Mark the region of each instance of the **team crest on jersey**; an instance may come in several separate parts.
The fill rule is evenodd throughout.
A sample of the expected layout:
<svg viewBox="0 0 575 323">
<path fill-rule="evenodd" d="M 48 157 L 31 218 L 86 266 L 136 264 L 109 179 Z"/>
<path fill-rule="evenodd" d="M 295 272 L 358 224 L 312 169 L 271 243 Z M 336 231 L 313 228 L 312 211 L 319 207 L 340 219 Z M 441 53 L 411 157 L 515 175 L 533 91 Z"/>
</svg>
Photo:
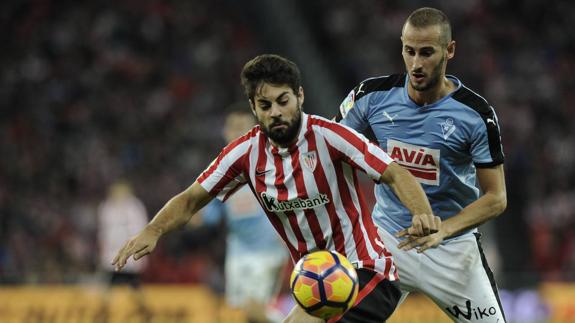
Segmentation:
<svg viewBox="0 0 575 323">
<path fill-rule="evenodd" d="M 309 152 L 303 153 L 300 158 L 301 162 L 302 165 L 312 173 L 315 169 L 317 165 L 317 155 L 315 151 L 311 151 Z"/>
<path fill-rule="evenodd" d="M 343 119 L 353 107 L 355 100 L 355 92 L 356 91 L 352 90 L 340 105 L 340 112 Z"/>
<path fill-rule="evenodd" d="M 440 150 L 404 143 L 400 141 L 390 139 L 387 142 L 387 151 L 391 158 L 395 160 L 400 165 L 412 173 L 420 183 L 438 186 L 440 177 Z"/>
<path fill-rule="evenodd" d="M 447 140 L 450 135 L 456 130 L 456 127 L 452 118 L 449 118 L 442 122 L 438 124 L 442 127 L 441 128 L 444 140 Z"/>
</svg>

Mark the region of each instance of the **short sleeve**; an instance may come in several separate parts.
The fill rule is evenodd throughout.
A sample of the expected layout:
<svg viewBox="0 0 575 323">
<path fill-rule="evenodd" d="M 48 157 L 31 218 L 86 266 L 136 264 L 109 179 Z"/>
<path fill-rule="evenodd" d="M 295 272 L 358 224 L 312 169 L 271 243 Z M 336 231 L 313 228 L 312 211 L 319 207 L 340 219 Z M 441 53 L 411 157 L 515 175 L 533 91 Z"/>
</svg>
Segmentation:
<svg viewBox="0 0 575 323">
<path fill-rule="evenodd" d="M 476 167 L 481 168 L 493 167 L 504 162 L 504 156 L 501 141 L 501 137 L 499 123 L 497 116 L 493 108 L 489 106 L 489 110 L 481 113 L 481 121 L 477 122 L 473 130 L 470 150 L 473 161 Z"/>
<path fill-rule="evenodd" d="M 220 200 L 223 201 L 231 194 L 246 183 L 244 176 L 247 172 L 246 167 L 246 159 L 250 149 L 250 145 L 249 141 L 239 139 L 225 147 L 219 155 L 200 175 L 197 180 L 200 184 L 210 195 L 215 196 Z"/>
<path fill-rule="evenodd" d="M 330 122 L 326 122 L 323 128 L 323 133 L 326 140 L 338 153 L 341 158 L 353 167 L 366 173 L 371 178 L 376 181 L 380 180 L 381 175 L 386 169 L 389 164 L 393 162 L 390 156 L 382 149 L 377 145 L 371 142 L 364 136 L 353 129 L 341 124 Z"/>
<path fill-rule="evenodd" d="M 358 96 L 357 93 L 362 94 L 362 88 L 364 83 L 362 83 L 355 88 L 354 88 L 342 102 L 339 108 L 339 112 L 336 117 L 335 120 L 355 130 L 360 132 L 369 127 L 369 122 L 367 117 L 368 113 L 368 107 L 369 97 Z"/>
</svg>

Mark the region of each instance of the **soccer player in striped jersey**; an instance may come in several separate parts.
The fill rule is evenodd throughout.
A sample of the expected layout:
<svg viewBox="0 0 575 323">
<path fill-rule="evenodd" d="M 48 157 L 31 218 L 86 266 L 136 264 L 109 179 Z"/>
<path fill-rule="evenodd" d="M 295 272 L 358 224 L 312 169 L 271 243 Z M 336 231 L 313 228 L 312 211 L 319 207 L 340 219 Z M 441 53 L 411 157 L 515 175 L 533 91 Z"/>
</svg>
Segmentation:
<svg viewBox="0 0 575 323">
<path fill-rule="evenodd" d="M 422 8 L 413 12 L 404 24 L 401 38 L 403 46 L 402 52 L 407 73 L 367 79 L 354 88 L 340 106 L 340 113 L 336 119 L 358 131 L 374 134 L 379 144 L 395 161 L 413 174 L 423 186 L 435 214 L 441 217 L 443 221 L 439 232 L 423 237 L 413 237 L 405 230 L 411 226 L 411 214 L 388 187 L 381 185 L 376 186 L 376 206 L 372 214 L 385 244 L 391 250 L 399 270 L 404 298 L 411 290 L 425 293 L 452 319 L 461 322 L 504 322 L 504 316 L 493 275 L 487 264 L 481 248 L 477 226 L 499 215 L 506 208 L 506 193 L 503 165 L 504 158 L 502 150 L 498 120 L 494 110 L 486 100 L 463 85 L 459 79 L 446 73 L 447 61 L 454 57 L 455 43 L 451 37 L 450 23 L 443 12 L 432 8 Z"/>
<path fill-rule="evenodd" d="M 355 306 L 334 322 L 381 322 L 391 315 L 400 297 L 397 272 L 391 255 L 379 238 L 377 231 L 358 185 L 356 170 L 363 171 L 374 180 L 387 184 L 413 215 L 413 226 L 409 228 L 410 234 L 421 236 L 435 232 L 442 226 L 439 218 L 432 215 L 430 206 L 420 185 L 410 173 L 398 165 L 380 148 L 350 128 L 320 117 L 303 113 L 304 92 L 301 85 L 299 68 L 292 62 L 278 55 L 261 55 L 246 63 L 242 71 L 242 82 L 252 110 L 260 124 L 229 144 L 188 189 L 171 199 L 158 213 L 141 233 L 125 244 L 113 261 L 117 269 L 121 269 L 130 256 L 138 259 L 152 251 L 161 235 L 189 221 L 190 217 L 215 197 L 224 201 L 246 184 L 252 191 L 286 246 L 294 262 L 309 252 L 317 250 L 335 250 L 345 255 L 358 269 L 360 292 Z M 285 322 L 317 322 L 321 320 L 310 316 L 296 305 Z"/>
</svg>

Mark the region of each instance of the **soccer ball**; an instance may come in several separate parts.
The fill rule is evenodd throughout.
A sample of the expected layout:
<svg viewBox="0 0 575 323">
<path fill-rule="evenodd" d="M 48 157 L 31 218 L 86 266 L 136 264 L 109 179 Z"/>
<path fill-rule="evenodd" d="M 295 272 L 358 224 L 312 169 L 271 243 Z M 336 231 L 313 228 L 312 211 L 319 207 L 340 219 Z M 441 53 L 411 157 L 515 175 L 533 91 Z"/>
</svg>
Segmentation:
<svg viewBox="0 0 575 323">
<path fill-rule="evenodd" d="M 358 294 L 359 285 L 356 271 L 350 262 L 342 255 L 334 251 L 317 251 L 306 255 L 297 262 L 291 275 L 290 282 L 290 286 L 292 294 L 297 303 L 310 315 L 321 318 L 325 320 L 345 312 L 353 306 Z"/>
</svg>

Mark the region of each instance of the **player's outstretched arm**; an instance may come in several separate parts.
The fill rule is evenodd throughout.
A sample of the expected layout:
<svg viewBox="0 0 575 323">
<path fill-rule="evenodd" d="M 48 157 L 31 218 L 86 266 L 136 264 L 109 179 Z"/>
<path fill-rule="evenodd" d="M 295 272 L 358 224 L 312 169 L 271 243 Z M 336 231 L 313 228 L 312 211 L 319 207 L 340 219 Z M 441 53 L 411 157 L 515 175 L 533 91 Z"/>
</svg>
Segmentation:
<svg viewBox="0 0 575 323">
<path fill-rule="evenodd" d="M 477 168 L 477 177 L 481 188 L 484 193 L 480 198 L 466 207 L 458 214 L 442 222 L 440 231 L 425 237 L 413 237 L 409 236 L 398 245 L 398 249 L 409 250 L 416 247 L 419 253 L 440 243 L 446 238 L 461 232 L 478 226 L 502 213 L 506 207 L 506 192 L 503 165 L 499 165 L 492 168 Z"/>
<path fill-rule="evenodd" d="M 441 226 L 441 219 L 433 214 L 430 204 L 421 186 L 416 180 L 413 175 L 393 161 L 389 165 L 381 176 L 381 181 L 389 185 L 400 200 L 410 211 L 413 216 L 412 221 L 412 226 L 406 230 L 404 234 L 408 234 L 412 236 L 426 236 L 433 233 L 438 232 Z"/>
<path fill-rule="evenodd" d="M 141 232 L 132 238 L 119 250 L 112 263 L 117 271 L 122 269 L 126 263 L 127 259 L 132 256 L 134 260 L 137 260 L 153 251 L 160 237 L 167 232 L 183 225 L 189 221 L 191 217 L 210 201 L 214 198 L 196 181 L 189 188 L 170 199 Z"/>
<path fill-rule="evenodd" d="M 477 178 L 483 194 L 480 198 L 463 209 L 456 215 L 444 221 L 445 226 L 446 236 L 448 237 L 469 229 L 476 227 L 485 222 L 501 214 L 505 209 L 507 204 L 505 180 L 503 164 L 490 168 L 477 168 Z"/>
</svg>

